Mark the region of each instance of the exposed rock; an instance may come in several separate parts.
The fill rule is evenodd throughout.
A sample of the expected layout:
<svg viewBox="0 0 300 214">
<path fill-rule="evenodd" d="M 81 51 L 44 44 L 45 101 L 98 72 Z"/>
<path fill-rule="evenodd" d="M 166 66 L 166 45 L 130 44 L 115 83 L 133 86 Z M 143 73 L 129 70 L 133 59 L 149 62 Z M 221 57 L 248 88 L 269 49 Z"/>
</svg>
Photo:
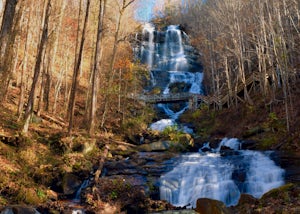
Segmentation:
<svg viewBox="0 0 300 214">
<path fill-rule="evenodd" d="M 4 208 L 1 212 L 1 214 L 40 214 L 40 212 L 39 212 L 35 209 L 31 207 L 24 206 L 18 205 L 11 205 L 13 206 L 8 206 Z"/>
<path fill-rule="evenodd" d="M 258 201 L 259 200 L 255 198 L 251 195 L 247 194 L 241 194 L 238 204 L 240 205 L 247 204 L 256 204 Z"/>
<path fill-rule="evenodd" d="M 55 201 L 59 200 L 58 199 L 58 193 L 54 192 L 56 191 L 51 190 L 47 190 L 47 197 L 52 200 Z"/>
<path fill-rule="evenodd" d="M 138 148 L 139 151 L 144 152 L 149 152 L 164 151 L 168 150 L 170 147 L 171 143 L 167 141 L 159 141 L 157 142 L 152 142 L 154 143 L 140 145 Z"/>
<path fill-rule="evenodd" d="M 258 142 L 253 140 L 243 140 L 241 144 L 241 149 L 246 150 L 252 150 L 257 149 L 257 146 Z"/>
<path fill-rule="evenodd" d="M 69 195 L 73 194 L 77 191 L 80 186 L 82 182 L 76 175 L 70 173 L 66 173 L 68 174 L 65 174 L 62 180 L 62 186 L 63 192 L 65 195 Z"/>
<path fill-rule="evenodd" d="M 206 198 L 201 198 L 197 200 L 196 211 L 201 214 L 229 214 L 230 212 L 226 207 L 224 203 L 220 201 L 215 200 Z"/>
<path fill-rule="evenodd" d="M 232 213 L 263 213 L 269 214 L 274 213 L 283 213 L 296 214 L 300 213 L 300 202 L 299 197 L 300 193 L 300 189 L 299 185 L 290 183 L 277 188 L 271 190 L 263 195 L 260 199 L 256 199 L 251 196 L 246 194 L 242 194 L 237 206 L 229 208 Z"/>
</svg>

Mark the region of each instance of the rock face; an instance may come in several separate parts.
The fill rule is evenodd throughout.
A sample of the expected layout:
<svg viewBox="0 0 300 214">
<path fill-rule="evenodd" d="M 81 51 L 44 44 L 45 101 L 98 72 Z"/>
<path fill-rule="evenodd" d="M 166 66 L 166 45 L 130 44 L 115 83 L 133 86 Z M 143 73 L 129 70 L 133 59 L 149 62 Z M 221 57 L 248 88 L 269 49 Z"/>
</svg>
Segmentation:
<svg viewBox="0 0 300 214">
<path fill-rule="evenodd" d="M 224 203 L 216 200 L 205 198 L 201 198 L 197 200 L 196 212 L 202 214 L 228 214 L 230 213 L 228 209 L 226 207 Z"/>
<path fill-rule="evenodd" d="M 81 184 L 82 183 L 80 179 L 75 175 L 70 173 L 66 173 L 68 174 L 65 174 L 62 181 L 62 185 L 63 193 L 66 195 L 71 195 L 75 193 L 77 191 Z"/>
<path fill-rule="evenodd" d="M 116 161 L 106 161 L 104 165 L 104 173 L 105 177 L 113 179 L 120 178 L 125 180 L 129 182 L 131 186 L 139 186 L 148 194 L 154 199 L 159 199 L 159 179 L 162 174 L 167 172 L 171 170 L 176 162 L 175 154 L 167 152 L 140 152 L 136 154 L 129 157 L 128 159 Z"/>
</svg>

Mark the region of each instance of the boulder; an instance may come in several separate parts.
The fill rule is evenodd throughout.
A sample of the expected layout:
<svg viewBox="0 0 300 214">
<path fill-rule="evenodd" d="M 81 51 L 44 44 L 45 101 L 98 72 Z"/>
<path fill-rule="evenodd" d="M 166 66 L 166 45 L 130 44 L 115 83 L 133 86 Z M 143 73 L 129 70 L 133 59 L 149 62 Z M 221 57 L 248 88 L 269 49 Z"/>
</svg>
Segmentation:
<svg viewBox="0 0 300 214">
<path fill-rule="evenodd" d="M 62 185 L 63 193 L 66 195 L 71 195 L 75 193 L 79 188 L 82 182 L 76 175 L 70 173 L 66 173 L 68 174 L 65 174 L 62 180 Z"/>
<path fill-rule="evenodd" d="M 167 141 L 159 141 L 157 142 L 152 142 L 154 143 L 140 145 L 138 148 L 139 151 L 144 152 L 149 152 L 164 151 L 168 150 L 170 147 L 171 143 Z"/>
<path fill-rule="evenodd" d="M 253 205 L 257 203 L 258 201 L 259 200 L 255 198 L 251 195 L 247 194 L 242 193 L 244 194 L 241 194 L 238 204 L 240 207 L 240 205 L 249 204 Z"/>
<path fill-rule="evenodd" d="M 201 198 L 197 200 L 196 207 L 196 212 L 202 214 L 229 214 L 230 212 L 227 208 L 223 202 L 212 199 L 205 198 Z"/>
<path fill-rule="evenodd" d="M 40 214 L 36 209 L 31 207 L 18 205 L 14 205 L 5 207 L 4 208 L 1 212 L 1 214 Z"/>
</svg>

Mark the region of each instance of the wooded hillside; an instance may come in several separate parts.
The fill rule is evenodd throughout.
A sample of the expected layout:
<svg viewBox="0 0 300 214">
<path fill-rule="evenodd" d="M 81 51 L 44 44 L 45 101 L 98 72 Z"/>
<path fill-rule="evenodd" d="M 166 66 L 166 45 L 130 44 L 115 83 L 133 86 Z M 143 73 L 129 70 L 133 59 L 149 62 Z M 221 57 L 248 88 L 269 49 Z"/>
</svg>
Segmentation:
<svg viewBox="0 0 300 214">
<path fill-rule="evenodd" d="M 0 36 L 1 49 L 0 74 L 1 84 L 0 91 L 1 103 L 12 102 L 19 107 L 15 110 L 20 120 L 24 122 L 23 129 L 24 134 L 28 131 L 29 122 L 33 112 L 38 115 L 49 114 L 66 121 L 63 125 L 68 126 L 68 132 L 71 134 L 73 127 L 87 129 L 92 136 L 96 129 L 108 129 L 121 126 L 130 113 L 128 111 L 130 104 L 126 95 L 140 89 L 140 81 L 144 71 L 133 63 L 132 49 L 129 43 L 130 36 L 136 29 L 138 25 L 134 19 L 134 10 L 137 3 L 133 0 L 115 0 L 111 1 L 103 0 L 99 1 L 93 0 L 56 0 L 34 1 L 17 0 L 9 1 L 1 0 L 2 8 L 0 12 L 1 29 Z"/>
<path fill-rule="evenodd" d="M 260 81 L 257 81 L 256 92 L 262 97 L 265 104 L 270 107 L 279 103 L 284 103 L 285 107 L 286 127 L 288 131 L 295 126 L 294 119 L 298 113 L 295 103 L 295 95 L 299 89 L 299 81 L 300 73 L 299 69 L 300 21 L 300 16 L 299 12 L 300 2 L 297 0 L 275 0 L 271 1 L 263 0 L 231 0 L 227 1 L 211 0 L 204 1 L 198 0 L 186 0 L 181 3 L 169 1 L 166 1 L 166 8 L 161 17 L 154 20 L 159 23 L 170 24 L 180 24 L 183 29 L 190 35 L 192 42 L 198 49 L 202 53 L 201 60 L 204 65 L 206 82 L 206 86 L 207 93 L 219 96 L 224 93 L 229 95 L 229 105 L 235 105 L 241 101 L 252 105 L 255 101 L 249 94 L 251 88 L 247 87 L 246 78 L 258 72 Z M 237 95 L 237 90 L 240 84 L 244 85 L 242 100 Z"/>
</svg>

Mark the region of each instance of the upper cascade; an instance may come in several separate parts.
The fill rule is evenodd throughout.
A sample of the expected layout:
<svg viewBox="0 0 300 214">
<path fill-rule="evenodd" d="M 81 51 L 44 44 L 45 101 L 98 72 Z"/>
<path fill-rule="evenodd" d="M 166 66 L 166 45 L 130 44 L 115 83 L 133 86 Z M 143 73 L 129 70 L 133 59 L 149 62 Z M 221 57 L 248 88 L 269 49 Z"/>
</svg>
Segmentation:
<svg viewBox="0 0 300 214">
<path fill-rule="evenodd" d="M 166 95 L 176 93 L 185 93 L 202 94 L 202 80 L 203 78 L 202 67 L 198 60 L 199 53 L 190 45 L 188 36 L 176 25 L 171 25 L 159 31 L 151 24 L 145 24 L 141 35 L 140 36 L 141 42 L 140 46 L 134 49 L 137 57 L 143 64 L 146 64 L 149 70 L 151 79 L 150 83 L 152 84 L 144 88 L 147 93 L 157 93 Z M 151 125 L 151 128 L 157 130 L 162 131 L 166 126 L 175 125 L 178 118 L 187 108 L 187 103 L 181 103 L 178 109 L 178 104 L 176 105 L 169 103 L 167 104 L 160 104 L 157 106 L 169 119 L 165 119 Z"/>
<path fill-rule="evenodd" d="M 193 73 L 200 72 L 202 73 L 202 67 L 198 60 L 199 55 L 195 49 L 190 45 L 188 36 L 182 31 L 178 25 L 171 25 L 160 31 L 156 30 L 155 26 L 149 23 L 146 23 L 143 28 L 141 36 L 140 34 L 141 43 L 139 47 L 135 48 L 135 52 L 137 57 L 142 63 L 147 65 L 152 74 L 152 83 L 157 83 L 152 85 L 152 87 L 160 87 L 162 92 L 166 87 L 166 85 L 169 81 L 170 76 L 169 72 L 189 72 Z M 190 87 L 192 83 L 190 81 L 185 88 L 185 92 L 188 92 Z M 196 92 L 201 93 L 200 89 Z M 199 86 L 202 83 L 198 81 Z"/>
</svg>

